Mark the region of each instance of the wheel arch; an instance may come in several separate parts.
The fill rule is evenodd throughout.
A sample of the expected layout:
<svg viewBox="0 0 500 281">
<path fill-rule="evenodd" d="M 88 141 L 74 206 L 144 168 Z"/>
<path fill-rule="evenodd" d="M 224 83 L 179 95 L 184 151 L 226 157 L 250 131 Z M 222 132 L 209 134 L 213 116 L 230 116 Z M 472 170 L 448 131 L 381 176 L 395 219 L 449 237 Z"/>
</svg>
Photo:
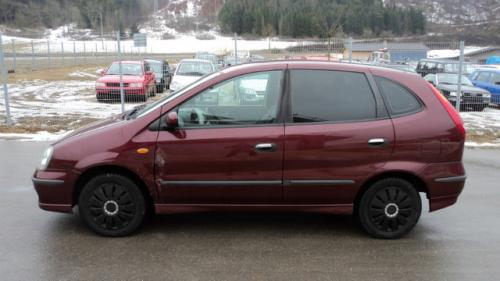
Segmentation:
<svg viewBox="0 0 500 281">
<path fill-rule="evenodd" d="M 78 198 L 83 188 L 88 181 L 96 176 L 109 173 L 118 174 L 126 177 L 136 183 L 140 190 L 143 194 L 148 211 L 154 211 L 154 203 L 153 196 L 150 190 L 143 180 L 134 172 L 124 167 L 115 165 L 102 165 L 98 166 L 94 166 L 84 171 L 78 178 L 75 185 L 72 196 L 72 204 L 73 206 L 77 205 Z"/>
<path fill-rule="evenodd" d="M 376 182 L 383 179 L 388 178 L 399 178 L 407 181 L 411 183 L 419 193 L 424 192 L 429 199 L 428 188 L 424 181 L 419 177 L 411 172 L 405 171 L 388 171 L 381 173 L 374 176 L 365 181 L 360 188 L 357 193 L 354 202 L 354 210 L 355 212 L 363 194 Z"/>
</svg>

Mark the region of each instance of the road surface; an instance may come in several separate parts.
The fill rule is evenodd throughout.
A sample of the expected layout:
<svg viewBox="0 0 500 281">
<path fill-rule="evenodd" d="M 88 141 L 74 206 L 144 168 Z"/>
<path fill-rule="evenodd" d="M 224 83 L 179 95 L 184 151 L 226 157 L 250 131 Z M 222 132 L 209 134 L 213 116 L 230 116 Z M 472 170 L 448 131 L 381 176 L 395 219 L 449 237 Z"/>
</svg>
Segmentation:
<svg viewBox="0 0 500 281">
<path fill-rule="evenodd" d="M 146 223 L 141 232 L 131 237 L 115 239 L 99 237 L 87 230 L 78 216 L 46 212 L 38 209 L 36 194 L 29 180 L 47 143 L 35 142 L 0 141 L 0 254 L 0 275 L 2 280 L 259 280 L 499 280 L 500 270 L 500 150 L 465 150 L 465 163 L 468 176 L 466 187 L 457 204 L 449 208 L 428 214 L 426 205 L 419 223 L 411 234 L 402 239 L 391 241 L 373 239 L 364 234 L 348 216 L 333 216 L 313 214 L 248 214 L 188 214 L 157 217 Z"/>
</svg>

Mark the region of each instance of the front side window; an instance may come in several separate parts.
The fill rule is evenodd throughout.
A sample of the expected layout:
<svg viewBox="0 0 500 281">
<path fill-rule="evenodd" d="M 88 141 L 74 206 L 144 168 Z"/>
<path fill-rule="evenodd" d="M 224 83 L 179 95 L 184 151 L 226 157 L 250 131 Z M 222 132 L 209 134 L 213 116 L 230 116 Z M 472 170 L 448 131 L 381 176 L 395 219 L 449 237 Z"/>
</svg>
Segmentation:
<svg viewBox="0 0 500 281">
<path fill-rule="evenodd" d="M 233 78 L 220 83 L 203 91 L 178 107 L 179 127 L 198 127 L 215 126 L 268 124 L 276 122 L 279 108 L 279 102 L 282 86 L 282 71 L 271 71 L 267 72 L 259 72 Z"/>
<path fill-rule="evenodd" d="M 375 80 L 380 91 L 383 96 L 388 109 L 392 116 L 405 114 L 419 111 L 422 106 L 418 99 L 411 93 L 405 88 L 397 83 L 385 78 L 375 76 Z"/>
<path fill-rule="evenodd" d="M 346 121 L 367 120 L 376 118 L 376 104 L 374 96 L 366 76 L 362 73 L 339 71 L 315 70 L 292 70 L 290 73 L 293 123 L 310 122 L 329 122 Z"/>
<path fill-rule="evenodd" d="M 490 73 L 488 72 L 479 72 L 479 74 L 477 76 L 476 80 L 482 82 L 488 82 L 489 80 Z"/>
</svg>

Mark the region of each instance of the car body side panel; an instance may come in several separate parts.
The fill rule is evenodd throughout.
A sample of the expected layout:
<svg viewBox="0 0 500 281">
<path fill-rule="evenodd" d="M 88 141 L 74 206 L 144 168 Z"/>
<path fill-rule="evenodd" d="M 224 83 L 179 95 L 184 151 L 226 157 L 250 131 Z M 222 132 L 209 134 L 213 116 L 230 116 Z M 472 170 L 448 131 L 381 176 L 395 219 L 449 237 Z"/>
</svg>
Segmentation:
<svg viewBox="0 0 500 281">
<path fill-rule="evenodd" d="M 352 203 L 362 183 L 375 171 L 383 170 L 386 162 L 390 160 L 394 143 L 394 133 L 390 119 L 349 123 L 325 124 L 287 125 L 285 130 L 286 140 L 285 148 L 284 185 L 285 203 L 341 204 Z M 373 138 L 382 138 L 386 140 L 386 145 L 380 146 L 369 146 L 368 141 Z M 315 180 L 323 181 L 315 184 Z"/>
</svg>

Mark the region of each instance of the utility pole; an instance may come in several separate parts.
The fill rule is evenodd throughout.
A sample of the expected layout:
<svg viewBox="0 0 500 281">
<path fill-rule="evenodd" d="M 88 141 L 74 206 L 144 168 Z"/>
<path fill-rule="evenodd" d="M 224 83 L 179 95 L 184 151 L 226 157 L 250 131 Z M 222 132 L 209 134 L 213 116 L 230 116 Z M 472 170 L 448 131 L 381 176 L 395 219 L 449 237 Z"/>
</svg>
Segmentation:
<svg viewBox="0 0 500 281">
<path fill-rule="evenodd" d="M 10 110 L 10 101 L 8 91 L 8 84 L 7 86 L 8 81 L 7 66 L 5 63 L 3 47 L 2 39 L 2 35 L 0 32 L 0 67 L 3 86 L 5 109 L 6 114 L 5 121 L 7 125 L 12 125 L 12 122 Z"/>
<path fill-rule="evenodd" d="M 155 13 L 158 12 L 159 9 L 158 0 L 154 0 L 154 5 L 153 3 L 154 7 L 154 11 Z"/>
<path fill-rule="evenodd" d="M 100 21 L 101 37 L 102 49 L 104 49 L 104 45 L 103 32 L 103 27 L 102 16 L 102 12 L 100 12 Z"/>
</svg>

